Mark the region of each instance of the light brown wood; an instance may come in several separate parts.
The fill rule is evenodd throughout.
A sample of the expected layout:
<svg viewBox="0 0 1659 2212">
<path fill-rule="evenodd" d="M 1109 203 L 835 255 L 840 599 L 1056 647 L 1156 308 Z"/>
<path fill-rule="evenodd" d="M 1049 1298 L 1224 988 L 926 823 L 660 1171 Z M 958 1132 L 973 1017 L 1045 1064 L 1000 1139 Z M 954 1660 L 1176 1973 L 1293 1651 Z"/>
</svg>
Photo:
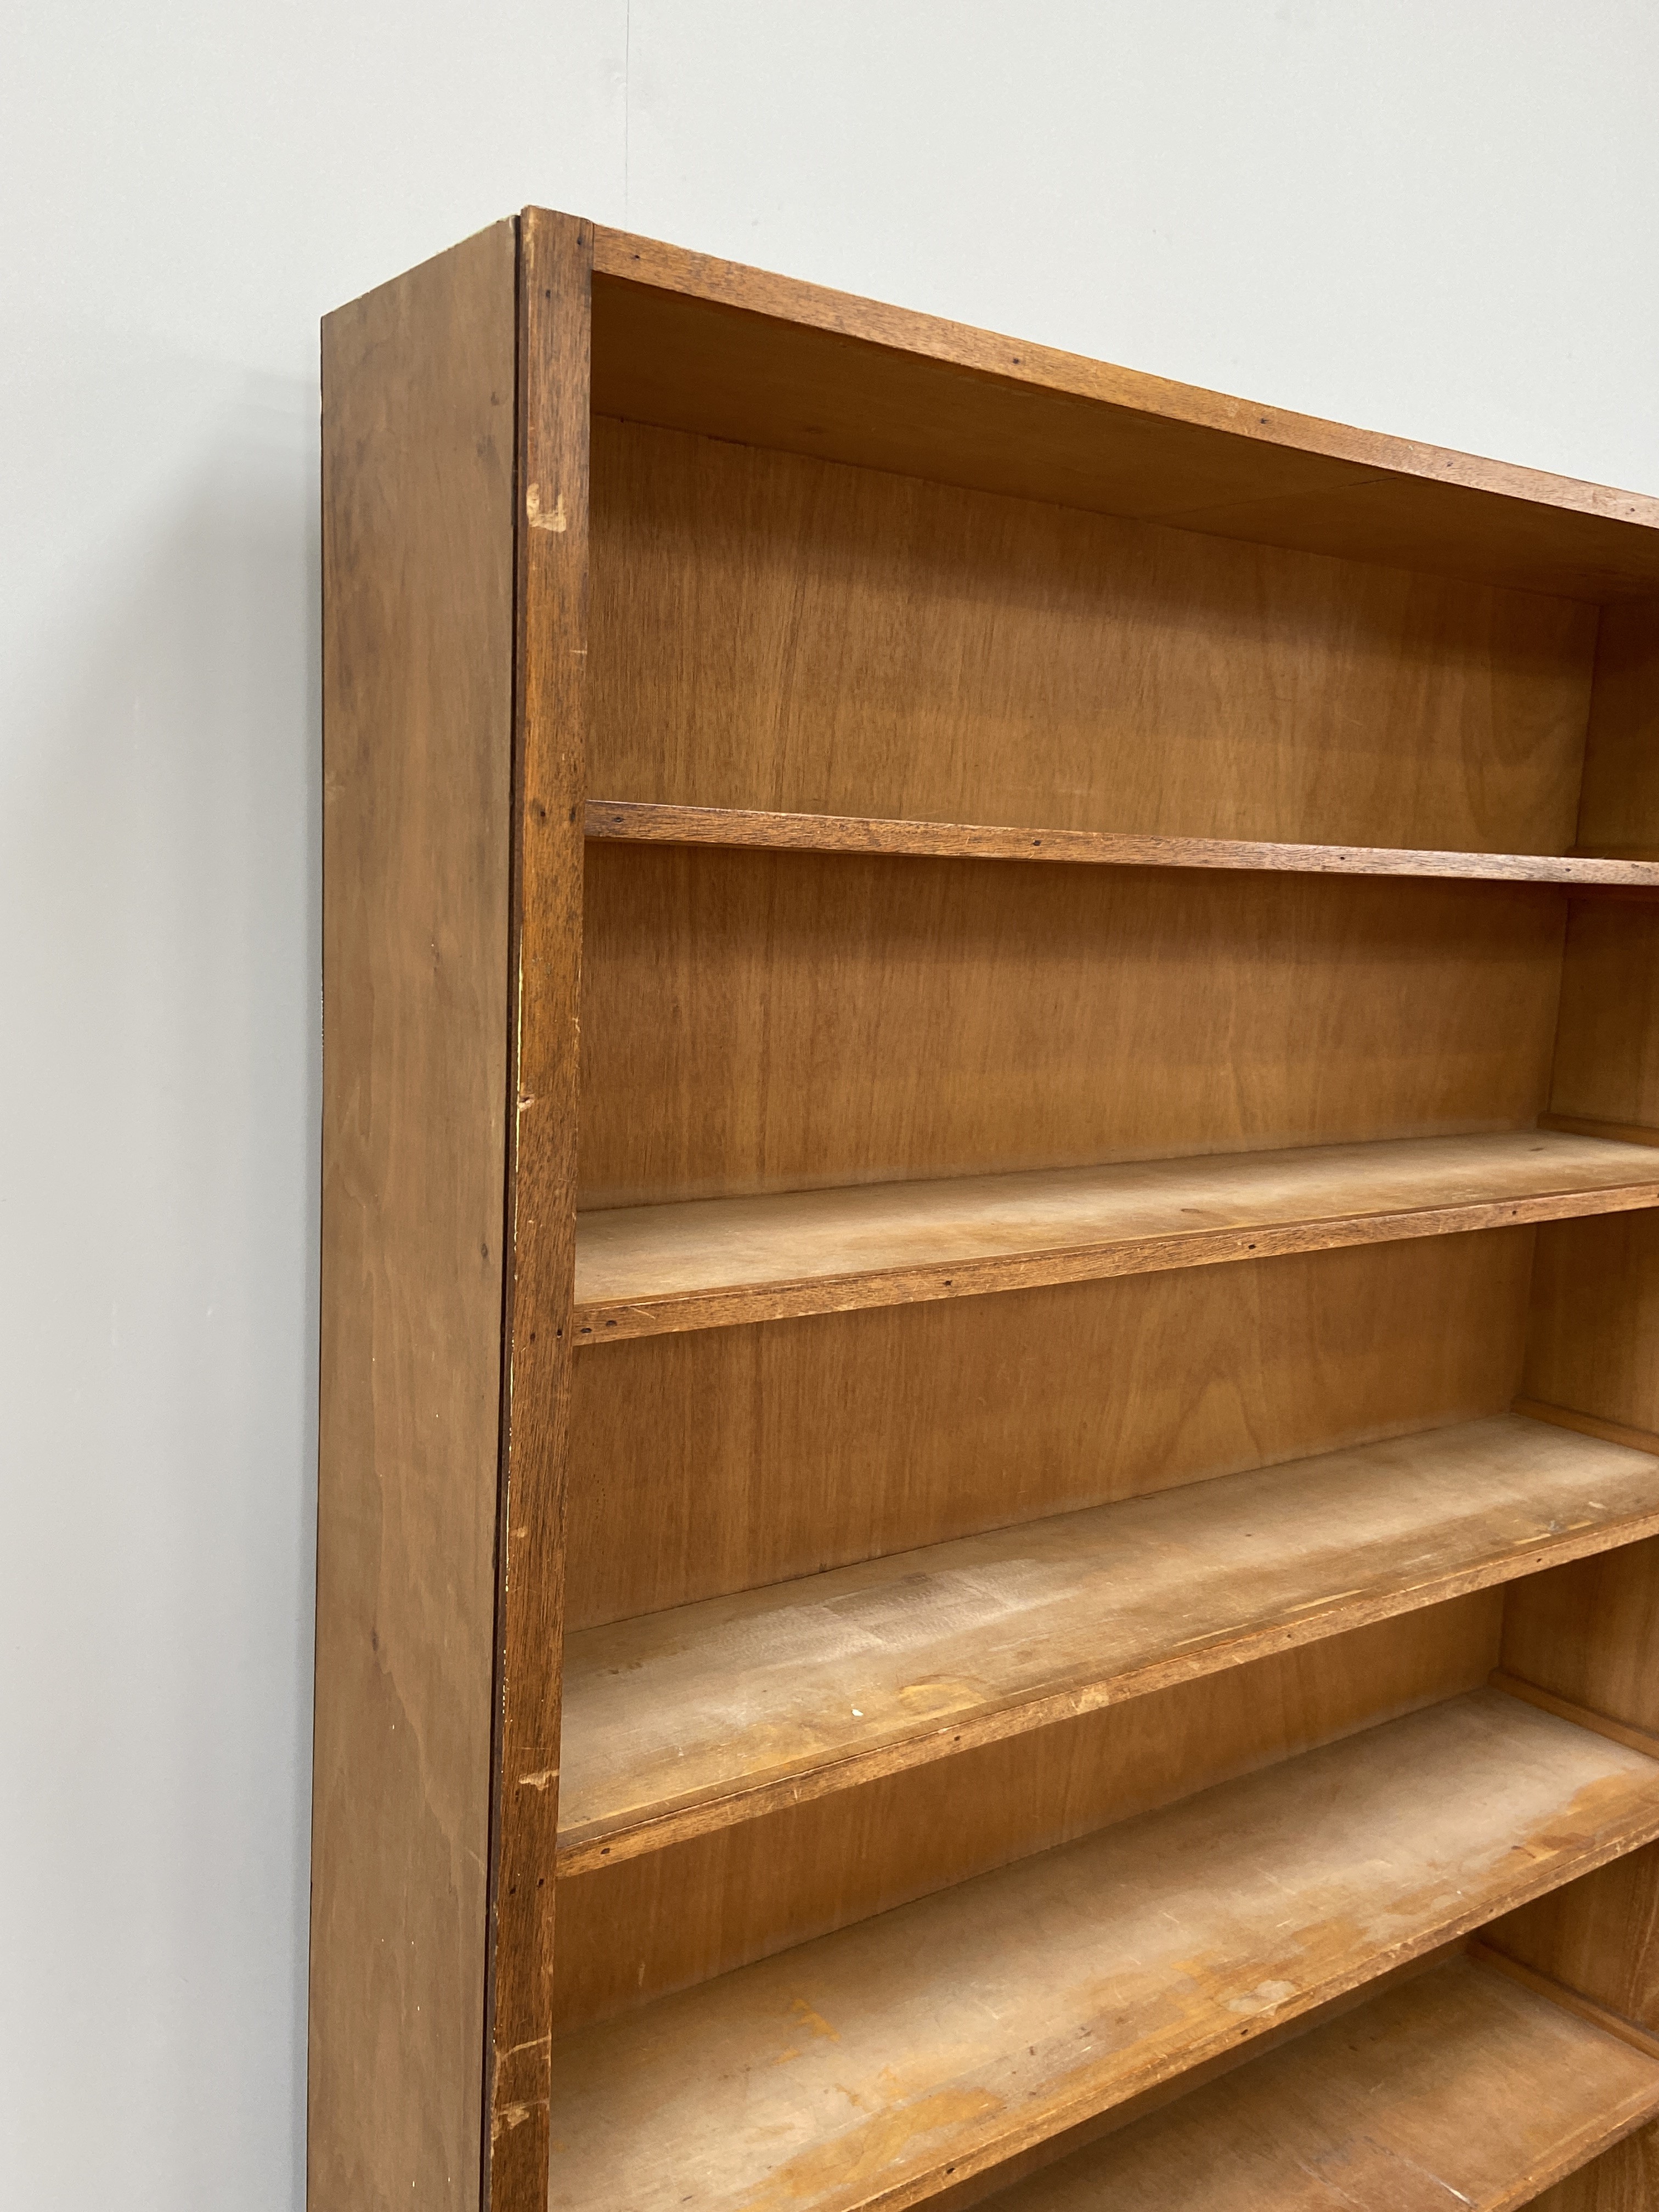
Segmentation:
<svg viewBox="0 0 1659 2212">
<path fill-rule="evenodd" d="M 584 2033 L 558 2045 L 550 2203 L 566 2211 L 623 2201 L 639 2212 L 683 2203 L 837 2211 L 919 2203 L 944 2178 L 960 2178 L 1314 2005 L 1659 1830 L 1659 1768 L 1636 1754 L 1493 1692 L 1476 1692 L 998 1874 Z"/>
<path fill-rule="evenodd" d="M 1659 1205 L 1659 1177 L 1650 1150 L 1536 1131 L 983 1176 L 592 1212 L 578 1218 L 575 1326 L 579 1344 L 918 1299 L 958 1297 L 1057 1283 Z"/>
<path fill-rule="evenodd" d="M 1516 1674 L 1589 1711 L 1646 1735 L 1659 1737 L 1659 1545 L 1647 1540 L 1626 1543 L 1599 1562 L 1583 1561 L 1540 1575 L 1512 1592 L 1505 1619 L 1504 1665 Z"/>
<path fill-rule="evenodd" d="M 1650 2212 L 1659 2196 L 1659 2127 L 1649 2125 L 1534 2201 L 1534 2212 Z"/>
<path fill-rule="evenodd" d="M 1644 905 L 1605 906 L 1577 901 L 1571 915 L 1562 978 L 1560 1017 L 1549 1109 L 1553 1115 L 1659 1129 L 1659 934 Z"/>
<path fill-rule="evenodd" d="M 1032 860 L 1106 866 L 1436 878 L 1659 890 L 1659 864 L 1602 857 L 1509 854 L 1141 836 L 1097 830 L 1038 830 L 994 826 L 591 799 L 586 811 L 586 835 L 591 839 L 620 842 Z"/>
<path fill-rule="evenodd" d="M 1468 1956 L 1478 1964 L 1493 1969 L 1522 1987 L 1531 1990 L 1652 2059 L 1659 2062 L 1659 2038 L 1565 1985 L 1541 1974 L 1475 1936 L 1467 1943 Z"/>
<path fill-rule="evenodd" d="M 1659 504 L 1201 394 L 529 211 L 331 319 L 325 341 L 327 1032 L 310 2194 L 313 2212 L 432 2203 L 455 2212 L 860 2212 L 968 2206 L 1423 1966 L 1481 1925 L 1509 1963 L 1495 2002 L 1646 2069 L 1659 2036 L 1659 1379 L 1658 921 Z M 1644 2191 L 1646 2125 L 1579 2176 L 1599 2212 Z M 1424 2148 L 1456 2069 L 1428 2066 L 1385 2110 Z M 1496 2081 L 1528 2127 L 1556 2093 L 1597 2102 L 1590 2068 Z M 1563 2170 L 1555 2160 L 1491 2175 L 1494 2206 Z M 1605 2098 L 1573 2154 L 1612 2139 Z"/>
<path fill-rule="evenodd" d="M 1520 1382 L 1534 1230 L 1522 1228 L 1291 1255 L 1213 1269 L 1137 1276 L 968 1300 L 874 1309 L 774 1325 L 635 1339 L 575 1361 L 567 1591 L 569 1625 L 581 1627 L 1197 1480 L 1507 1410 Z"/>
<path fill-rule="evenodd" d="M 1170 1491 L 588 1632 L 567 1645 L 559 1866 L 574 1873 L 1212 1671 L 1659 1531 L 1659 1460 L 1510 1415 Z"/>
<path fill-rule="evenodd" d="M 1216 1784 L 1485 1686 L 1499 1655 L 1503 1592 L 1492 1588 L 1161 1689 L 1036 1730 L 957 1751 L 956 1755 L 559 1881 L 559 2017 L 567 2027 L 609 2016 L 1200 1791 Z"/>
<path fill-rule="evenodd" d="M 1659 1436 L 1650 1431 L 1640 1430 L 1529 1398 L 1518 1398 L 1513 1408 L 1515 1413 L 1552 1423 L 1640 1451 L 1659 1454 Z"/>
<path fill-rule="evenodd" d="M 1539 1707 L 1652 1757 L 1659 1758 L 1659 1734 L 1633 1726 L 1578 1701 L 1564 1698 L 1516 1673 L 1500 1667 L 1491 1676 L 1491 1686 L 1506 1692 Z"/>
<path fill-rule="evenodd" d="M 1627 1855 L 1498 1919 L 1483 1933 L 1492 1945 L 1525 1966 L 1565 1985 L 1650 2033 L 1659 2034 L 1659 1946 L 1653 1935 L 1659 1920 L 1659 1851 L 1650 1846 Z"/>
<path fill-rule="evenodd" d="M 376 2212 L 415 2203 L 466 2212 L 477 2205 L 484 2002 L 507 1047 L 508 776 L 511 746 L 514 237 L 503 223 L 330 317 L 324 326 L 324 1055 L 321 1356 L 307 2188 L 311 2212 Z"/>
<path fill-rule="evenodd" d="M 1659 1213 L 1642 1210 L 1610 1219 L 1576 1221 L 1547 1226 L 1539 1231 L 1523 1386 L 1526 1396 L 1632 1429 L 1659 1433 L 1659 1365 L 1650 1354 L 1659 1330 Z"/>
<path fill-rule="evenodd" d="M 1124 514 L 1162 514 L 1191 528 L 1597 599 L 1659 587 L 1652 537 L 1659 501 L 1284 412 L 875 303 L 602 228 L 596 231 L 595 404 L 603 411 L 915 475 Z"/>
<path fill-rule="evenodd" d="M 1530 1128 L 1547 1102 L 1559 976 L 1564 895 L 1547 887 L 1386 883 L 1328 877 L 1019 867 L 973 861 L 621 847 L 590 846 L 582 1044 L 581 1204 L 592 1208 L 1176 1156 Z"/>
<path fill-rule="evenodd" d="M 1600 617 L 1592 699 L 1587 735 L 1577 837 L 1581 849 L 1659 848 L 1659 598 L 1604 606 Z"/>
<path fill-rule="evenodd" d="M 1564 854 L 1572 842 L 1595 637 L 1595 611 L 1573 603 L 1449 582 L 938 485 L 647 428 L 635 419 L 594 423 L 592 793 L 602 799 L 1201 838 Z"/>
<path fill-rule="evenodd" d="M 514 806 L 513 1055 L 501 1102 L 507 1109 L 512 1266 L 506 1315 L 508 1349 L 498 1561 L 497 1792 L 491 1838 L 491 1964 L 485 2191 L 489 2212 L 540 2212 L 545 2203 L 554 1899 L 551 1870 L 557 1827 L 564 1511 L 574 1253 L 584 775 L 590 226 L 529 210 L 521 221 L 519 294 L 520 374 Z"/>
<path fill-rule="evenodd" d="M 1599 1137 L 1624 1143 L 1659 1145 L 1659 1128 L 1640 1124 L 1606 1121 L 1547 1112 L 1539 1117 L 1540 1127 L 1573 1134 Z"/>
<path fill-rule="evenodd" d="M 1510 2212 L 1659 2114 L 1659 2057 L 1644 2057 L 1554 2003 L 1458 1958 L 1255 2060 L 1086 2151 L 986 2202 L 999 2212 L 1334 2212 L 1358 2205 L 1370 2212 L 1442 2212 L 1457 2204 L 1476 2212 Z"/>
</svg>

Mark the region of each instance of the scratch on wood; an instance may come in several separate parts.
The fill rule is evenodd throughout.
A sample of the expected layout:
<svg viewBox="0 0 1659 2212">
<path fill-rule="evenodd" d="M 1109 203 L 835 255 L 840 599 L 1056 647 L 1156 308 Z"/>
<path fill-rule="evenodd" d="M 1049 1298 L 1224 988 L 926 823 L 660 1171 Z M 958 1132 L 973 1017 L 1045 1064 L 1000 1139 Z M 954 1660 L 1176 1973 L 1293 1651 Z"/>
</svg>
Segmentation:
<svg viewBox="0 0 1659 2212">
<path fill-rule="evenodd" d="M 527 517 L 532 527 L 560 533 L 567 532 L 568 522 L 562 491 L 557 494 L 552 508 L 544 513 L 540 484 L 532 483 L 527 489 L 526 501 Z"/>
</svg>

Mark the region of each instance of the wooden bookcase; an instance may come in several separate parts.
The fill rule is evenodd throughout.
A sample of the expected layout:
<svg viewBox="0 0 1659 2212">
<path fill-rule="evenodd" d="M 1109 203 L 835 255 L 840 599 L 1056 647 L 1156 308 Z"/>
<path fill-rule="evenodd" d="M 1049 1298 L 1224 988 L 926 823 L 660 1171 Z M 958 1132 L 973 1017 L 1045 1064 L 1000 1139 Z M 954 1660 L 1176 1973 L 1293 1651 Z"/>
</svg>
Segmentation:
<svg viewBox="0 0 1659 2212">
<path fill-rule="evenodd" d="M 325 326 L 325 1162 L 310 2137 L 313 2212 L 872 2212 L 994 2202 L 1007 2212 L 1659 2207 L 1659 502 L 1282 413 L 843 296 L 532 210 L 337 312 Z"/>
</svg>

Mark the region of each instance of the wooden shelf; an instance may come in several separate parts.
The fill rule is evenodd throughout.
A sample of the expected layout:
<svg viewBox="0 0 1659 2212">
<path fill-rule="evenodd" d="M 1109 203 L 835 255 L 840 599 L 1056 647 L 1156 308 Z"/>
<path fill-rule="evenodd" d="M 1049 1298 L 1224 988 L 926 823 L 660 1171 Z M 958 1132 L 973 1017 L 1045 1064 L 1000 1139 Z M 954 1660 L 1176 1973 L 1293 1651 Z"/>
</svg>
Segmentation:
<svg viewBox="0 0 1659 2212">
<path fill-rule="evenodd" d="M 1000 1291 L 1650 1206 L 1659 1203 L 1659 1158 L 1650 1146 L 1538 1130 L 1129 1163 L 593 1211 L 577 1216 L 575 1333 L 579 1343 Z"/>
<path fill-rule="evenodd" d="M 1356 2205 L 1372 2212 L 1512 2212 L 1659 2113 L 1659 2059 L 1497 1972 L 1461 1956 L 1434 1967 L 988 2201 L 993 2212 L 1267 2212 Z"/>
<path fill-rule="evenodd" d="M 675 2212 L 689 2200 L 706 2212 L 774 2204 L 804 2212 L 907 2207 L 1318 2006 L 1659 1834 L 1659 1762 L 1493 1690 L 1453 1699 L 911 1904 L 592 2027 L 554 2045 L 550 2205 L 564 2212 Z"/>
<path fill-rule="evenodd" d="M 574 1874 L 1285 1648 L 1659 1532 L 1659 1458 L 1522 1416 L 1504 1415 L 1184 1486 L 585 1631 L 566 1642 L 559 1871 Z"/>
<path fill-rule="evenodd" d="M 855 854 L 1013 860 L 1128 866 L 1457 879 L 1630 890 L 1659 890 L 1659 863 L 1648 858 L 1468 852 L 1243 841 L 1067 830 L 1025 828 L 591 799 L 586 808 L 586 836 L 598 841 Z"/>
</svg>

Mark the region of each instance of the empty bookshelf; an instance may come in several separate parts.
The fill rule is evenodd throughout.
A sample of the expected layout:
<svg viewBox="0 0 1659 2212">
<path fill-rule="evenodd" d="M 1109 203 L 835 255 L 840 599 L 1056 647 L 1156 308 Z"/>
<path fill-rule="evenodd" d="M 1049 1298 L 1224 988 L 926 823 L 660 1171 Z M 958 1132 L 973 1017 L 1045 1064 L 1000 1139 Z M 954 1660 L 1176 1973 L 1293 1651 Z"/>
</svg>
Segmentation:
<svg viewBox="0 0 1659 2212">
<path fill-rule="evenodd" d="M 1286 414 L 527 210 L 330 316 L 324 330 L 325 1014 L 322 1334 L 309 2142 L 311 2212 L 957 2212 L 1659 2208 L 1659 501 Z"/>
</svg>

